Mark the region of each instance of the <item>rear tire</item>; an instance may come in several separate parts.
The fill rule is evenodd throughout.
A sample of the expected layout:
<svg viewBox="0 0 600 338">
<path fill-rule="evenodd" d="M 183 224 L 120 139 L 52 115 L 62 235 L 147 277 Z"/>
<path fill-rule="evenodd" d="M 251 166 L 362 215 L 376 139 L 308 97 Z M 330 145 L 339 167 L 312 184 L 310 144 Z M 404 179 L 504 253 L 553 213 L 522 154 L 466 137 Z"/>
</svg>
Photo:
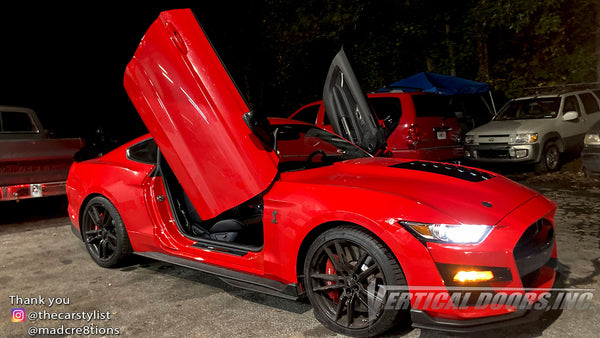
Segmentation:
<svg viewBox="0 0 600 338">
<path fill-rule="evenodd" d="M 560 152 L 558 146 L 553 142 L 547 142 L 544 146 L 540 162 L 536 166 L 536 170 L 542 172 L 554 172 L 558 170 L 560 166 Z"/>
<path fill-rule="evenodd" d="M 98 196 L 91 199 L 87 204 L 82 215 L 81 226 L 81 231 L 83 240 L 90 255 L 98 265 L 106 268 L 110 268 L 119 266 L 130 256 L 133 251 L 123 222 L 117 210 L 111 202 L 102 196 Z"/>
<path fill-rule="evenodd" d="M 325 326 L 335 332 L 353 336 L 370 336 L 379 335 L 389 330 L 402 319 L 410 318 L 408 310 L 385 309 L 388 294 L 383 292 L 383 286 L 406 286 L 406 281 L 398 262 L 388 248 L 368 231 L 350 226 L 341 226 L 329 230 L 317 237 L 308 250 L 304 266 L 304 284 L 308 298 L 313 306 L 315 317 Z M 383 295 L 382 301 L 368 295 Z"/>
</svg>

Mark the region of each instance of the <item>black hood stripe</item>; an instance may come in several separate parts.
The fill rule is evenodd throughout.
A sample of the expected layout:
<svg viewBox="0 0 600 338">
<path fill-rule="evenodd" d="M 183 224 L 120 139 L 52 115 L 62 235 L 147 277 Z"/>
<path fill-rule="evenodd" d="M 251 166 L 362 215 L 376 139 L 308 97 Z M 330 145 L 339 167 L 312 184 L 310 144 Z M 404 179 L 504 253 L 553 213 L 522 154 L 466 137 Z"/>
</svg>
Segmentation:
<svg viewBox="0 0 600 338">
<path fill-rule="evenodd" d="M 453 177 L 472 182 L 479 182 L 487 180 L 494 177 L 492 174 L 474 169 L 461 166 L 444 163 L 431 162 L 425 161 L 412 161 L 393 165 L 390 167 L 405 169 L 415 170 L 438 174 Z"/>
</svg>

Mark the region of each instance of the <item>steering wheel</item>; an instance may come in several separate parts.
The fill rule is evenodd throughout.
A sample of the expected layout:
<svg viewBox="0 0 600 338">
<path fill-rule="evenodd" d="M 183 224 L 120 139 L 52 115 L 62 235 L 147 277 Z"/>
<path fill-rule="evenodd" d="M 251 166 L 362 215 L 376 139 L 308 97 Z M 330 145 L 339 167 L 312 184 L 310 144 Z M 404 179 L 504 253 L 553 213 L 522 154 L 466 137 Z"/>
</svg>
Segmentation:
<svg viewBox="0 0 600 338">
<path fill-rule="evenodd" d="M 327 156 L 323 150 L 318 149 L 318 150 L 313 151 L 308 157 L 306 161 L 306 165 L 307 167 L 312 165 L 313 164 L 312 159 L 317 155 L 321 154 L 322 156 L 322 161 L 324 161 L 326 157 Z"/>
</svg>

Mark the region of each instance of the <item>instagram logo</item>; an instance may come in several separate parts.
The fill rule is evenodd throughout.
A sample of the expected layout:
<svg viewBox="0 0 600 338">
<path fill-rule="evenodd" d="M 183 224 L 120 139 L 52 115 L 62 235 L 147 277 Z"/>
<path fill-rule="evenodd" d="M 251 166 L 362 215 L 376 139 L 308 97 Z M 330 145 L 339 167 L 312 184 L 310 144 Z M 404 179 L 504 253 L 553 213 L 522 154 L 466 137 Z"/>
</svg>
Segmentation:
<svg viewBox="0 0 600 338">
<path fill-rule="evenodd" d="M 24 322 L 25 320 L 26 312 L 25 314 L 25 309 L 21 308 L 15 308 L 13 309 L 12 310 L 12 322 Z"/>
</svg>

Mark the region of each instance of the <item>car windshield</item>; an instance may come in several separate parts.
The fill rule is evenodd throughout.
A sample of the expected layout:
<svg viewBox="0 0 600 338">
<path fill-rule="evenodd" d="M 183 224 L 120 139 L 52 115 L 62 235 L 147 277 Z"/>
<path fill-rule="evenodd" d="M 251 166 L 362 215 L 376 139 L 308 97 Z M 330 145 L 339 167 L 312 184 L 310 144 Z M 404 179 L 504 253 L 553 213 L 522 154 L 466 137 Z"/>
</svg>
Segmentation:
<svg viewBox="0 0 600 338">
<path fill-rule="evenodd" d="M 351 143 L 334 134 L 312 126 L 299 124 L 289 124 L 285 125 L 273 125 L 277 130 L 276 148 L 280 159 L 279 170 L 284 172 L 287 171 L 308 169 L 330 165 L 336 162 L 357 158 L 370 157 L 370 155 Z"/>
<path fill-rule="evenodd" d="M 560 101 L 560 97 L 548 97 L 546 98 L 535 98 L 516 100 L 511 101 L 505 105 L 494 119 L 495 121 L 505 120 L 532 119 L 555 118 L 558 112 Z"/>
</svg>

